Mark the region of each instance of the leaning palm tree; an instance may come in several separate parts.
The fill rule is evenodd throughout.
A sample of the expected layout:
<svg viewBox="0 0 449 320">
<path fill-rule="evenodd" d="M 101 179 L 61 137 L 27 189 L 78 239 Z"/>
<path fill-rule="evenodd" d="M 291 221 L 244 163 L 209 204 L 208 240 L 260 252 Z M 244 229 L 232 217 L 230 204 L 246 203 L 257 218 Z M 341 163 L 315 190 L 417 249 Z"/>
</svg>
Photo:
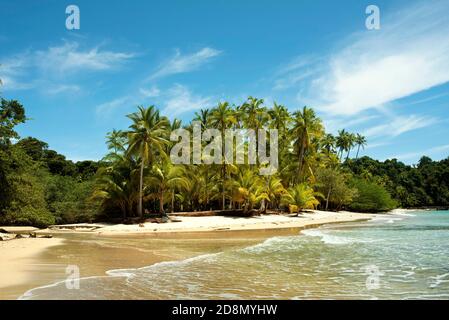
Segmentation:
<svg viewBox="0 0 449 320">
<path fill-rule="evenodd" d="M 355 140 L 355 145 L 356 143 L 357 147 L 356 159 L 358 159 L 358 155 L 359 155 L 360 148 L 364 149 L 364 148 L 367 144 L 367 138 L 362 135 L 358 133 L 357 134 Z"/>
<path fill-rule="evenodd" d="M 302 183 L 288 189 L 288 193 L 285 194 L 282 199 L 284 204 L 289 205 L 290 208 L 295 207 L 298 213 L 305 209 L 313 209 L 320 203 L 316 197 L 323 196 L 317 193 L 310 187 L 306 183 Z"/>
<path fill-rule="evenodd" d="M 129 146 L 127 150 L 128 154 L 137 154 L 140 158 L 140 172 L 139 195 L 138 213 L 141 218 L 143 217 L 143 190 L 144 170 L 146 163 L 151 167 L 155 160 L 156 154 L 159 154 L 165 158 L 164 146 L 169 143 L 168 138 L 169 122 L 167 118 L 160 115 L 158 110 L 153 106 L 146 108 L 139 106 L 138 111 L 127 116 L 133 122 L 128 133 Z"/>
</svg>

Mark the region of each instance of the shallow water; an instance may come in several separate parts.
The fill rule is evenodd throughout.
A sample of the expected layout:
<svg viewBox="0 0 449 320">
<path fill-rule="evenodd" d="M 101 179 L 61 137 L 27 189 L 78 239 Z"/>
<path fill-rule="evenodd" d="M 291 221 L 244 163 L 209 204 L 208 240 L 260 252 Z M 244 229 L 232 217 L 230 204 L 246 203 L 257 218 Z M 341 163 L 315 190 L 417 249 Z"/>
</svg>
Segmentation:
<svg viewBox="0 0 449 320">
<path fill-rule="evenodd" d="M 111 268 L 106 275 L 82 278 L 79 289 L 67 289 L 65 281 L 34 289 L 25 293 L 21 298 L 26 299 L 449 299 L 449 211 L 433 212 L 415 212 L 411 214 L 386 215 L 369 222 L 343 224 L 306 230 L 294 235 L 272 237 L 256 245 L 256 240 L 236 243 L 223 248 L 221 240 L 205 250 L 190 248 L 198 252 L 210 252 L 191 257 L 174 261 L 166 261 L 135 269 L 123 269 Z M 153 249 L 144 245 L 142 250 L 147 250 L 150 255 Z M 184 245 L 193 245 L 190 241 Z"/>
</svg>

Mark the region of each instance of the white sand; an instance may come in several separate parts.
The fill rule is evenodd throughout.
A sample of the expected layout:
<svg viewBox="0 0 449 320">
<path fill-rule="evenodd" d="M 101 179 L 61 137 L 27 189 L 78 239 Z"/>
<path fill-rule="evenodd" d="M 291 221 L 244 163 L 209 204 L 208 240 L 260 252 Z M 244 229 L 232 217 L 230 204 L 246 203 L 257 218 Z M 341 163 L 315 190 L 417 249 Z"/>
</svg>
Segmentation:
<svg viewBox="0 0 449 320">
<path fill-rule="evenodd" d="M 129 225 L 122 224 L 112 225 L 106 225 L 92 232 L 103 234 L 156 233 L 191 232 L 220 231 L 255 230 L 264 229 L 297 228 L 304 228 L 322 224 L 344 222 L 368 220 L 376 215 L 347 212 L 335 212 L 313 211 L 313 212 L 301 214 L 299 217 L 295 217 L 286 215 L 265 215 L 247 218 L 241 217 L 208 216 L 204 217 L 183 217 L 175 216 L 174 218 L 181 221 L 179 222 L 163 223 L 159 224 L 155 223 L 145 223 L 142 227 L 137 224 Z"/>
<path fill-rule="evenodd" d="M 61 244 L 63 240 L 54 238 L 50 239 L 38 238 L 24 238 L 22 239 L 17 239 L 6 241 L 0 241 L 0 290 L 7 287 L 15 285 L 19 285 L 27 282 L 28 271 L 33 262 L 33 258 L 44 250 L 50 247 Z"/>
</svg>

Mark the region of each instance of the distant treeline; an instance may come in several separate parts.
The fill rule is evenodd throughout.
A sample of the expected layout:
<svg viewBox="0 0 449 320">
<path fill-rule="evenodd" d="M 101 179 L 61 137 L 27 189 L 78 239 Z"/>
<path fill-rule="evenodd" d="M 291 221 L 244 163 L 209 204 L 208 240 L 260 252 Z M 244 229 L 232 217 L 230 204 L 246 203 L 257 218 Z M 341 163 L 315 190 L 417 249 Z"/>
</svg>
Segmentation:
<svg viewBox="0 0 449 320">
<path fill-rule="evenodd" d="M 170 131 L 182 127 L 191 130 L 191 124 L 182 125 L 179 120 L 170 121 L 154 107 L 142 108 L 128 116 L 131 126 L 126 130 L 113 130 L 107 136 L 107 144 L 110 151 L 101 161 L 83 161 L 74 163 L 55 151 L 49 149 L 47 143 L 31 137 L 20 139 L 14 127 L 27 121 L 24 108 L 18 101 L 1 99 L 0 112 L 0 224 L 16 224 L 42 226 L 58 223 L 68 223 L 136 217 L 144 218 L 150 214 L 166 215 L 166 212 L 228 209 L 240 211 L 244 214 L 262 214 L 272 210 L 296 212 L 310 208 L 326 210 L 348 210 L 372 212 L 385 211 L 396 207 L 449 206 L 449 159 L 435 162 L 424 156 L 417 166 L 409 166 L 395 160 L 380 162 L 367 157 L 358 158 L 360 152 L 367 143 L 365 137 L 342 130 L 335 136 L 325 132 L 321 121 L 310 108 L 306 107 L 293 113 L 283 106 L 265 107 L 263 100 L 251 97 L 241 105 L 232 107 L 225 102 L 209 110 L 201 110 L 194 119 L 201 122 L 204 127 L 216 128 L 223 132 L 228 128 L 276 128 L 279 132 L 279 171 L 270 177 L 258 175 L 260 165 L 231 165 L 226 163 L 209 165 L 174 165 L 166 155 L 173 143 L 168 140 Z"/>
</svg>

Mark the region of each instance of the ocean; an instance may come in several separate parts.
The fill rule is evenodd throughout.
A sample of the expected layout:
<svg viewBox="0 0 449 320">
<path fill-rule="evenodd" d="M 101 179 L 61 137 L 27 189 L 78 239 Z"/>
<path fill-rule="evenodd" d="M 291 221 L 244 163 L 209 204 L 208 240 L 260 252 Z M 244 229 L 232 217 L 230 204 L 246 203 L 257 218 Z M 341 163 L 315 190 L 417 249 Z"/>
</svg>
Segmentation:
<svg viewBox="0 0 449 320">
<path fill-rule="evenodd" d="M 138 269 L 121 269 L 109 270 L 106 275 L 81 278 L 79 282 L 62 281 L 30 290 L 23 294 L 19 299 L 449 299 L 449 211 L 407 211 L 407 213 L 379 216 L 368 222 L 346 223 L 299 231 L 294 235 L 272 237 L 254 245 L 204 254 L 182 260 L 161 262 Z"/>
</svg>

